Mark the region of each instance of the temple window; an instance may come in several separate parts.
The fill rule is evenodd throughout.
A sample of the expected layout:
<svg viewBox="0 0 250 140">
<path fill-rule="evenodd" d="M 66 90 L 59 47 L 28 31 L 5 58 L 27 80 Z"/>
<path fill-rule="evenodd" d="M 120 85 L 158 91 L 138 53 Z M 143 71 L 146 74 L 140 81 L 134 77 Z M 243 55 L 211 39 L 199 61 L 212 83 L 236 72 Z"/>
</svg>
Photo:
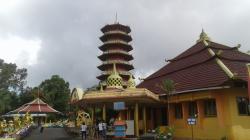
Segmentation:
<svg viewBox="0 0 250 140">
<path fill-rule="evenodd" d="M 204 103 L 204 112 L 206 117 L 216 117 L 217 115 L 216 104 L 216 100 L 214 99 L 207 99 L 209 100 L 205 100 Z"/>
<path fill-rule="evenodd" d="M 182 104 L 180 103 L 178 103 L 174 105 L 175 111 L 175 118 L 178 119 L 182 119 L 183 117 Z"/>
<path fill-rule="evenodd" d="M 196 116 L 198 112 L 197 108 L 197 104 L 194 100 L 194 102 L 189 102 L 188 106 L 189 110 L 189 117 L 196 117 Z"/>
<path fill-rule="evenodd" d="M 238 108 L 239 115 L 250 115 L 248 108 L 249 100 L 247 97 L 236 97 L 237 104 Z"/>
</svg>

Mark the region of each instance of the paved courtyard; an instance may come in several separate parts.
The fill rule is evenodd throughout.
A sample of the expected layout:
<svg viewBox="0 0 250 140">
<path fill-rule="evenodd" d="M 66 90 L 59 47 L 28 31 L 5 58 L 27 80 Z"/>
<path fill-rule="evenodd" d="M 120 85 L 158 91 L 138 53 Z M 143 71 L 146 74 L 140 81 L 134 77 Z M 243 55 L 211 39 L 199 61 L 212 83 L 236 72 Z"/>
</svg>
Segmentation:
<svg viewBox="0 0 250 140">
<path fill-rule="evenodd" d="M 39 129 L 37 129 L 33 130 L 31 134 L 26 138 L 23 140 L 81 140 L 81 138 L 80 137 L 74 138 L 70 137 L 65 131 L 64 128 L 45 128 L 43 132 L 44 133 L 40 133 Z"/>
</svg>

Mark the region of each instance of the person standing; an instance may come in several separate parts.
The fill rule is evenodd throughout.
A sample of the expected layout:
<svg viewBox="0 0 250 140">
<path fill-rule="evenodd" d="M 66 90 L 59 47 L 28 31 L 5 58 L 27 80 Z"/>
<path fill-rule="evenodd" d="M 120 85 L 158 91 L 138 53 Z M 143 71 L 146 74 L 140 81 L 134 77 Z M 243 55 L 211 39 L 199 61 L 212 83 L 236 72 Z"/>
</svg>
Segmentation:
<svg viewBox="0 0 250 140">
<path fill-rule="evenodd" d="M 103 124 L 101 120 L 98 124 L 99 137 L 102 137 L 103 133 Z"/>
<path fill-rule="evenodd" d="M 105 140 L 106 138 L 107 126 L 106 122 L 103 121 L 102 124 L 103 129 L 103 133 L 102 133 Z"/>
<path fill-rule="evenodd" d="M 87 136 L 86 132 L 87 130 L 87 125 L 83 122 L 81 126 L 81 132 L 82 140 L 86 140 Z"/>
</svg>

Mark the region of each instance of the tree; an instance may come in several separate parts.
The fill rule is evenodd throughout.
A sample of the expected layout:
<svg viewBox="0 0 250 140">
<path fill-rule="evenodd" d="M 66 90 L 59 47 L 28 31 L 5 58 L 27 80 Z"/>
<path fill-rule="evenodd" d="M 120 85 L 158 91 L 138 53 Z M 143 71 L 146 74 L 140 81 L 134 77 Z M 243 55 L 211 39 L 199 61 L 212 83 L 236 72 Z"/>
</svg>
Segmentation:
<svg viewBox="0 0 250 140">
<path fill-rule="evenodd" d="M 20 69 L 17 68 L 16 64 L 9 63 L 5 63 L 4 60 L 0 59 L 0 90 L 10 90 L 18 92 L 22 91 L 25 84 L 26 84 L 26 80 L 25 80 L 27 76 L 27 69 L 24 68 Z"/>
<path fill-rule="evenodd" d="M 42 98 L 50 105 L 57 110 L 63 112 L 67 110 L 68 110 L 68 103 L 70 96 L 70 94 L 69 83 L 67 82 L 62 78 L 57 75 L 53 75 L 51 78 L 46 80 L 41 83 L 39 87 L 41 91 L 41 98 Z"/>
<path fill-rule="evenodd" d="M 17 68 L 16 64 L 9 63 L 5 63 L 4 60 L 0 59 L 0 114 L 3 114 L 11 110 L 16 108 L 18 105 L 18 94 L 16 93 L 19 93 L 23 91 L 23 88 L 26 82 L 25 80 L 27 76 L 27 70 L 24 68 L 21 69 Z"/>
<path fill-rule="evenodd" d="M 161 85 L 159 85 L 162 90 L 166 93 L 167 97 L 167 107 L 168 113 L 167 111 L 168 115 L 168 125 L 169 123 L 169 115 L 170 103 L 169 103 L 171 95 L 175 92 L 175 89 L 176 83 L 174 83 L 174 81 L 170 79 L 166 79 L 162 81 Z"/>
<path fill-rule="evenodd" d="M 27 87 L 23 89 L 23 90 L 19 95 L 19 106 L 29 102 L 33 100 L 34 100 L 35 96 L 36 98 L 37 92 L 37 88 L 35 87 L 36 88 Z"/>
</svg>

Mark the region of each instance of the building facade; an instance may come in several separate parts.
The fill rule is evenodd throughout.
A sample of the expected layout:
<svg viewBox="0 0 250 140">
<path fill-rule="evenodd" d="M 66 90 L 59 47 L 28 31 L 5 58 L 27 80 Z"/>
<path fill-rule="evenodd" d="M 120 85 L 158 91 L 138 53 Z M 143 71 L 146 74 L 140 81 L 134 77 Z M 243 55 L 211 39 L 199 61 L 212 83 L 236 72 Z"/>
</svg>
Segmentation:
<svg viewBox="0 0 250 140">
<path fill-rule="evenodd" d="M 141 83 L 137 86 L 140 88 L 146 88 L 152 92 L 168 99 L 169 104 L 169 125 L 175 128 L 175 139 L 204 139 L 208 140 L 227 139 L 247 140 L 250 136 L 250 126 L 249 97 L 248 85 L 249 73 L 247 69 L 247 64 L 250 63 L 250 55 L 239 51 L 240 45 L 234 47 L 230 47 L 211 41 L 210 39 L 203 30 L 199 38 L 194 46 L 185 51 L 173 59 L 168 60 L 169 63 L 148 77 Z M 175 85 L 175 90 L 170 94 L 166 94 L 163 90 L 156 86 L 156 85 L 167 79 L 174 81 Z M 194 125 L 190 125 L 187 121 L 194 118 L 195 122 Z"/>
</svg>

